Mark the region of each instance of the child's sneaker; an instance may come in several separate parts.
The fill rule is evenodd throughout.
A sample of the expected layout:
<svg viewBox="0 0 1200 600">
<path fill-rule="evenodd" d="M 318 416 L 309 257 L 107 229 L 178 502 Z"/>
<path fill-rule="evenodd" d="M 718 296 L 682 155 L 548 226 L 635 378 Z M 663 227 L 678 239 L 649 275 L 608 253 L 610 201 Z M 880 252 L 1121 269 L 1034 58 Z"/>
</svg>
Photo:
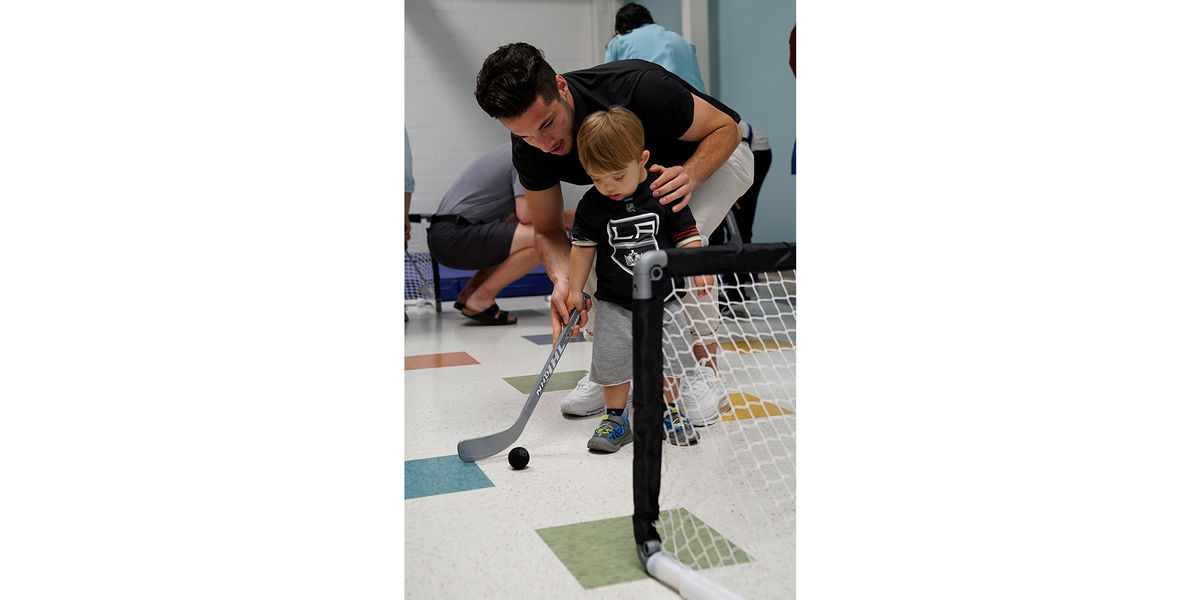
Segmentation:
<svg viewBox="0 0 1200 600">
<path fill-rule="evenodd" d="M 676 446 L 685 446 L 694 444 L 699 442 L 699 436 L 686 416 L 682 415 L 675 407 L 668 407 L 667 411 L 664 415 L 663 424 L 667 441 Z"/>
<path fill-rule="evenodd" d="M 632 432 L 628 422 L 625 417 L 606 414 L 587 443 L 587 449 L 610 453 L 618 451 L 622 446 L 632 441 Z"/>
</svg>

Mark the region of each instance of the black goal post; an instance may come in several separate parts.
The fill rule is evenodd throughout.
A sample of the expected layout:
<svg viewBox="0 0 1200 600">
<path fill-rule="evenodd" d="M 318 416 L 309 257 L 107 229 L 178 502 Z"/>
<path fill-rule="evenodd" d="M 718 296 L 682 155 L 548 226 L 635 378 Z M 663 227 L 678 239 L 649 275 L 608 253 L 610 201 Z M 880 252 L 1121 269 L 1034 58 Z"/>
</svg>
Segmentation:
<svg viewBox="0 0 1200 600">
<path fill-rule="evenodd" d="M 657 250 L 643 254 L 634 266 L 632 315 L 633 321 L 633 456 L 634 536 L 640 560 L 645 567 L 649 558 L 661 549 L 661 539 L 654 525 L 659 518 L 659 496 L 662 470 L 663 420 L 663 339 L 664 284 L 675 278 L 699 275 L 722 275 L 732 273 L 758 273 L 791 270 L 795 268 L 795 243 L 780 242 L 720 245 L 704 247 Z"/>
</svg>

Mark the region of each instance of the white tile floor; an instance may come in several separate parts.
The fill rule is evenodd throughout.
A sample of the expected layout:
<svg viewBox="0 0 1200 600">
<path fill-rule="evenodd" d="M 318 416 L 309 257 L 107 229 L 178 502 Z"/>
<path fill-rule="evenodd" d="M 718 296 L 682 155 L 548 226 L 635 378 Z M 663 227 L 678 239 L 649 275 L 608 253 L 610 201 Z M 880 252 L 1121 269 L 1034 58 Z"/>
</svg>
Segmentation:
<svg viewBox="0 0 1200 600">
<path fill-rule="evenodd" d="M 584 446 L 599 418 L 566 419 L 560 413 L 558 404 L 567 391 L 546 391 L 516 444 L 528 448 L 532 461 L 522 472 L 509 468 L 505 452 L 475 463 L 495 486 L 405 500 L 405 586 L 407 598 L 679 598 L 673 591 L 655 580 L 646 579 L 585 590 L 534 530 L 633 514 L 631 487 L 632 446 L 611 455 L 589 453 Z M 502 378 L 536 374 L 545 362 L 552 346 L 535 344 L 521 336 L 550 333 L 549 308 L 544 296 L 500 299 L 500 306 L 520 317 L 514 326 L 482 327 L 462 317 L 446 303 L 442 313 L 409 307 L 405 338 L 405 356 L 466 351 L 480 364 L 405 371 L 405 460 L 455 455 L 458 440 L 496 432 L 512 425 L 527 397 Z M 590 343 L 569 343 L 555 372 L 588 369 Z M 782 588 L 769 580 L 750 589 L 774 591 L 759 597 L 791 597 L 795 588 L 794 579 Z M 756 566 L 738 565 L 711 570 L 736 578 L 740 570 L 756 578 Z M 775 556 L 777 549 L 761 552 L 748 548 L 753 556 Z M 794 533 L 788 569 L 794 571 Z"/>
</svg>

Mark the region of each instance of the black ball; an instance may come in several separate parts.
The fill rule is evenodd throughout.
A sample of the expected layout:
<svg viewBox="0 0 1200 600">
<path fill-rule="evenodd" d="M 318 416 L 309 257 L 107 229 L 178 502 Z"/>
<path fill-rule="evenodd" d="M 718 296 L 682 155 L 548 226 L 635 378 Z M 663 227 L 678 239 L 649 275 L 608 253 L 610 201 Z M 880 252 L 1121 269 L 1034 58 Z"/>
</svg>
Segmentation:
<svg viewBox="0 0 1200 600">
<path fill-rule="evenodd" d="M 529 461 L 530 456 L 527 450 L 522 447 L 515 447 L 508 453 L 508 460 L 510 464 L 514 469 L 519 470 L 525 468 Z"/>
</svg>

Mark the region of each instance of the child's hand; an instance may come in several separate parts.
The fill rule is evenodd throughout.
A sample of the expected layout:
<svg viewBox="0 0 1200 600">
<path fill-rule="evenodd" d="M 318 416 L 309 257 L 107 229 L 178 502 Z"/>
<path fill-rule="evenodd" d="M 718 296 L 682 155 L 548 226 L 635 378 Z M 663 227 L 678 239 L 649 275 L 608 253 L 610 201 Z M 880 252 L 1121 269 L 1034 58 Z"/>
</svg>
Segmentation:
<svg viewBox="0 0 1200 600">
<path fill-rule="evenodd" d="M 567 294 L 566 307 L 568 311 L 575 309 L 580 310 L 580 318 L 578 322 L 571 332 L 571 337 L 577 337 L 579 333 L 579 329 L 587 323 L 587 312 L 588 306 L 586 306 L 582 291 L 572 291 Z"/>
<path fill-rule="evenodd" d="M 697 296 L 703 297 L 708 295 L 710 287 L 714 284 L 714 278 L 710 275 L 698 275 L 693 277 L 697 290 Z"/>
</svg>

